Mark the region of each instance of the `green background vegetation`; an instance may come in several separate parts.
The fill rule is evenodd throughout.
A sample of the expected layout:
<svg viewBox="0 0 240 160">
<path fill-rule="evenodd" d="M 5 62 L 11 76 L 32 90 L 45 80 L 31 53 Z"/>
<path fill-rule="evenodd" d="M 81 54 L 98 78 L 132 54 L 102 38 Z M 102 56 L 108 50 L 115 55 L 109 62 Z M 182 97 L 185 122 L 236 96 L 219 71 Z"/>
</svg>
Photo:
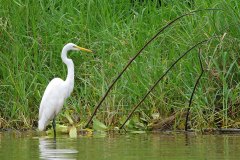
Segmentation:
<svg viewBox="0 0 240 160">
<path fill-rule="evenodd" d="M 162 0 L 161 7 L 156 0 L 143 2 L 126 0 L 70 0 L 56 1 L 40 0 L 36 1 L 24 0 L 0 0 L 0 112 L 0 128 L 31 128 L 38 118 L 38 112 L 40 101 L 46 86 L 52 78 L 57 77 L 65 79 L 67 72 L 66 66 L 62 62 L 60 56 L 61 50 L 64 44 L 71 42 L 96 51 L 94 55 L 72 51 L 69 55 L 75 63 L 75 87 L 71 97 L 67 101 L 63 109 L 80 116 L 80 123 L 85 123 L 101 97 L 105 92 L 112 81 L 136 52 L 163 26 L 171 20 L 182 14 L 196 9 L 213 8 L 222 8 L 224 11 L 204 11 L 184 18 L 170 27 L 151 44 L 144 51 L 135 61 L 117 83 L 99 110 L 96 117 L 108 126 L 119 126 L 134 105 L 138 102 L 148 89 L 180 55 L 197 42 L 215 35 L 220 37 L 202 46 L 202 58 L 205 71 L 194 96 L 191 112 L 190 121 L 191 127 L 197 129 L 209 127 L 238 127 L 239 121 L 239 108 L 240 104 L 239 91 L 239 81 L 240 77 L 239 66 L 240 9 L 239 0 L 211 0 L 207 1 L 195 0 L 191 4 L 186 0 L 175 1 L 171 0 Z M 160 120 L 176 112 L 182 111 L 188 107 L 188 101 L 197 78 L 201 71 L 197 54 L 199 49 L 195 49 L 177 64 L 148 97 L 135 113 L 133 120 L 143 125 L 151 123 L 154 115 L 159 115 Z M 175 128 L 181 128 L 183 121 L 179 119 L 175 121 Z M 57 118 L 64 123 L 64 111 Z"/>
</svg>

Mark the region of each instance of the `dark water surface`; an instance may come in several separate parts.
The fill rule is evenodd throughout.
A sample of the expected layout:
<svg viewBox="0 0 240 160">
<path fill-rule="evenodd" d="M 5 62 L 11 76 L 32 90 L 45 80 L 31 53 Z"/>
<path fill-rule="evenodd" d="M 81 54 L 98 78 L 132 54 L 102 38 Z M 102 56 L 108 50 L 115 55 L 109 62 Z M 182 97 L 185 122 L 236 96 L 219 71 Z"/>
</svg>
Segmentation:
<svg viewBox="0 0 240 160">
<path fill-rule="evenodd" d="M 54 143 L 52 138 L 47 138 L 35 136 L 31 136 L 22 132 L 21 135 L 9 133 L 0 133 L 0 160 L 11 159 L 72 159 L 95 160 L 130 160 L 134 159 L 139 160 L 163 159 L 170 160 L 187 160 L 191 159 L 198 160 L 210 160 L 217 159 L 215 160 L 224 159 L 229 160 L 236 159 L 240 159 L 240 135 L 201 135 L 190 133 L 192 134 L 177 134 L 172 133 L 168 134 L 159 132 L 161 133 L 131 134 L 94 134 L 92 137 L 80 136 L 78 138 L 72 139 L 65 136 L 58 137 L 56 143 Z"/>
</svg>

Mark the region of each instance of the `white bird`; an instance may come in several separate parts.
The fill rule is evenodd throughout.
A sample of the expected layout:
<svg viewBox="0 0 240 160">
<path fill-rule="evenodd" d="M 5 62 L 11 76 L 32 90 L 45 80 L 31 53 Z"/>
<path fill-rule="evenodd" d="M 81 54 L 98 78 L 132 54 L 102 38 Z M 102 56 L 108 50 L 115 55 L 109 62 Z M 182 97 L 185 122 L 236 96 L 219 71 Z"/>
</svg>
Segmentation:
<svg viewBox="0 0 240 160">
<path fill-rule="evenodd" d="M 39 113 L 38 129 L 41 131 L 45 130 L 46 126 L 48 125 L 49 121 L 53 120 L 52 123 L 53 128 L 54 132 L 54 139 L 56 139 L 56 128 L 55 119 L 56 115 L 60 112 L 63 106 L 65 99 L 67 99 L 70 95 L 73 90 L 74 84 L 74 64 L 72 60 L 72 59 L 67 58 L 67 52 L 71 50 L 79 50 L 88 52 L 92 52 L 91 50 L 80 47 L 72 43 L 68 43 L 63 47 L 61 55 L 62 61 L 67 65 L 68 71 L 67 77 L 65 81 L 59 78 L 54 78 L 48 85 L 44 93 L 40 104 Z"/>
</svg>

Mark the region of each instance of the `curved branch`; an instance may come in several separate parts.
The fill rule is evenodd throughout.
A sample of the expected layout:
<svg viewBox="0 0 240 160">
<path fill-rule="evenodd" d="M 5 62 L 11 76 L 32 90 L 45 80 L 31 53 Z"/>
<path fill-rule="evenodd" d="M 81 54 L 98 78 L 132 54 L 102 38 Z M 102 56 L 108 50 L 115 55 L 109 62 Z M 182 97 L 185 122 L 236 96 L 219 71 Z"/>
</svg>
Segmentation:
<svg viewBox="0 0 240 160">
<path fill-rule="evenodd" d="M 151 42 L 157 38 L 157 36 L 174 23 L 180 19 L 186 16 L 193 15 L 193 13 L 199 12 L 202 11 L 214 11 L 223 10 L 221 9 L 201 9 L 193 11 L 186 13 L 178 17 L 171 21 L 159 30 L 144 46 L 139 50 L 135 56 L 131 58 L 127 64 L 114 80 L 109 87 L 105 94 L 104 94 L 99 102 L 95 108 L 93 113 L 89 119 L 85 127 L 87 127 L 91 122 L 94 116 L 96 115 L 97 111 L 100 107 L 102 103 L 105 99 L 117 81 L 122 75 L 131 64 L 140 54 Z"/>
<path fill-rule="evenodd" d="M 169 67 L 165 72 L 154 84 L 143 97 L 141 101 L 135 106 L 128 116 L 124 122 L 120 127 L 120 129 L 122 129 L 126 123 L 131 117 L 134 112 L 141 104 L 147 97 L 157 85 L 165 76 L 178 62 L 192 50 L 198 46 L 199 45 L 203 43 L 207 42 L 213 38 L 209 38 L 209 39 L 204 40 L 200 42 L 199 42 L 193 46 L 184 53 Z"/>
<path fill-rule="evenodd" d="M 185 123 L 185 130 L 186 132 L 188 128 L 188 124 L 189 114 L 192 102 L 193 97 L 196 89 L 201 77 L 202 77 L 202 76 L 204 72 L 203 65 L 202 66 L 201 55 L 200 57 L 201 53 L 201 49 L 199 49 L 198 56 L 201 68 L 201 72 L 194 86 L 191 96 L 189 101 L 189 105 L 187 109 L 187 111 Z"/>
</svg>

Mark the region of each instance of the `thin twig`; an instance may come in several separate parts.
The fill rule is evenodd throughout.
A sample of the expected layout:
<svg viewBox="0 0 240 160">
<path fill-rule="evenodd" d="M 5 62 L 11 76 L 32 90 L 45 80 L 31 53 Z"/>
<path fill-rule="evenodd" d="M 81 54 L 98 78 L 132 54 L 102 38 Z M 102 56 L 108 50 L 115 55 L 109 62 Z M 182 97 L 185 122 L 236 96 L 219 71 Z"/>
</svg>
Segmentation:
<svg viewBox="0 0 240 160">
<path fill-rule="evenodd" d="M 202 76 L 204 72 L 204 71 L 201 59 L 201 49 L 199 49 L 198 56 L 201 68 L 201 72 L 194 86 L 191 96 L 189 101 L 189 105 L 187 109 L 186 119 L 185 124 L 185 130 L 186 132 L 188 128 L 188 124 L 189 114 L 192 102 L 193 97 L 196 89 L 201 77 L 202 77 Z"/>
<path fill-rule="evenodd" d="M 131 64 L 140 54 L 151 42 L 157 38 L 157 36 L 170 26 L 175 22 L 183 17 L 191 15 L 194 13 L 202 11 L 211 11 L 222 10 L 220 9 L 201 9 L 193 11 L 186 13 L 178 17 L 171 21 L 159 30 L 145 45 L 139 50 L 135 56 L 131 58 L 127 64 L 114 80 L 111 84 L 106 92 L 102 97 L 100 101 L 95 108 L 94 111 L 88 121 L 85 127 L 87 127 L 91 122 L 93 118 L 97 112 L 102 103 L 105 99 L 114 85 L 117 81 L 122 75 Z"/>
<path fill-rule="evenodd" d="M 212 38 L 208 39 L 207 39 L 200 42 L 196 44 L 189 49 L 178 58 L 165 72 L 154 84 L 143 97 L 141 101 L 135 106 L 128 116 L 124 122 L 120 127 L 120 129 L 122 129 L 126 123 L 131 117 L 134 112 L 141 104 L 152 91 L 157 85 L 165 76 L 178 62 L 180 60 L 188 53 L 199 45 L 203 43 L 207 42 Z"/>
</svg>

